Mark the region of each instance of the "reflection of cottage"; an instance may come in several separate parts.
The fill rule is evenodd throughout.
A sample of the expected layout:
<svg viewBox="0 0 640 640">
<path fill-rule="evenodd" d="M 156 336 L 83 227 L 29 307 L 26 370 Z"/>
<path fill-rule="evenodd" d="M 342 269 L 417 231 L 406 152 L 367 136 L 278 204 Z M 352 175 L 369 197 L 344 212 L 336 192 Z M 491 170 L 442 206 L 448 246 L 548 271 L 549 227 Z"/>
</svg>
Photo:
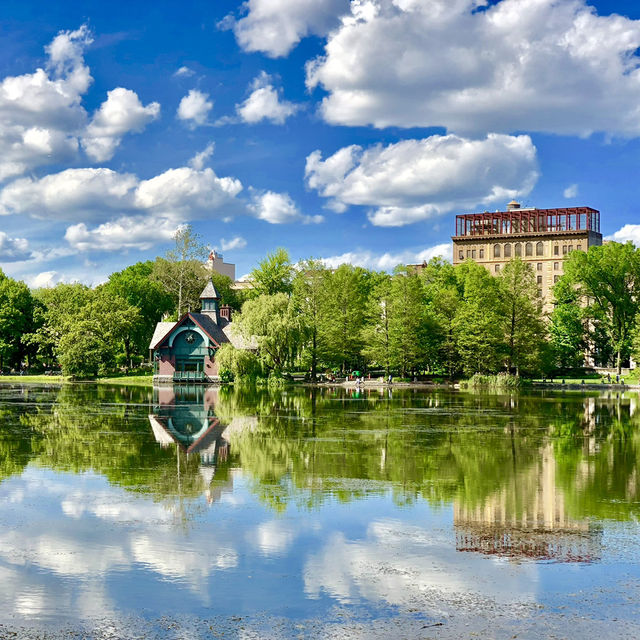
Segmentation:
<svg viewBox="0 0 640 640">
<path fill-rule="evenodd" d="M 200 313 L 189 312 L 185 314 L 176 322 L 158 322 L 150 344 L 150 348 L 154 362 L 154 382 L 202 382 L 218 380 L 218 367 L 215 361 L 215 353 L 221 344 L 228 342 L 237 343 L 232 331 L 231 310 L 228 306 L 219 306 L 220 297 L 211 280 L 202 292 L 200 299 L 202 304 Z"/>
</svg>

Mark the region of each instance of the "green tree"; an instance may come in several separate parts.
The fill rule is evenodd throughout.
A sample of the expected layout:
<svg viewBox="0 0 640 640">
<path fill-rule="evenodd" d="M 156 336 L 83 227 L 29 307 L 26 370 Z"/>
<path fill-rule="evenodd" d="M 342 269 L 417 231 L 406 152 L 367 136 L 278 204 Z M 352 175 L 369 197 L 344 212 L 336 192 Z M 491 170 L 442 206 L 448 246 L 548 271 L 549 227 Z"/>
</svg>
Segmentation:
<svg viewBox="0 0 640 640">
<path fill-rule="evenodd" d="M 199 234 L 194 233 L 189 224 L 177 230 L 174 236 L 174 247 L 166 253 L 164 258 L 158 257 L 153 266 L 152 277 L 161 284 L 174 299 L 177 318 L 181 317 L 188 307 L 197 308 L 199 295 L 204 287 L 207 279 L 208 273 L 203 264 L 206 254 L 206 249 L 200 240 Z"/>
<path fill-rule="evenodd" d="M 549 333 L 551 357 L 553 366 L 563 369 L 583 366 L 586 345 L 583 311 L 580 306 L 578 293 L 566 278 L 561 278 L 554 287 L 554 308 L 551 314 L 548 329 Z"/>
<path fill-rule="evenodd" d="M 629 352 L 631 335 L 634 328 L 640 302 L 640 252 L 630 242 L 625 244 L 610 242 L 601 246 L 591 246 L 587 253 L 579 251 L 571 253 L 565 263 L 565 277 L 576 287 L 582 302 L 602 325 L 607 334 L 615 355 L 615 362 L 618 372 L 621 373 L 622 359 Z"/>
<path fill-rule="evenodd" d="M 26 351 L 26 345 L 21 338 L 29 329 L 33 319 L 33 299 L 29 289 L 24 283 L 8 277 L 0 269 L 0 371 L 5 366 L 20 366 Z"/>
<path fill-rule="evenodd" d="M 324 303 L 329 272 L 321 262 L 310 259 L 300 264 L 293 280 L 292 287 L 293 294 L 292 299 L 295 311 L 299 315 L 304 342 L 302 355 L 305 367 L 309 367 L 311 380 L 315 381 L 317 377 L 317 371 L 320 355 L 324 350 L 322 343 L 321 325 L 326 315 Z"/>
<path fill-rule="evenodd" d="M 392 363 L 392 356 L 391 319 L 396 310 L 393 302 L 391 280 L 390 276 L 384 275 L 373 289 L 368 301 L 365 312 L 365 321 L 362 331 L 363 354 L 370 364 L 384 368 L 386 377 L 390 374 Z"/>
<path fill-rule="evenodd" d="M 272 295 L 278 293 L 290 294 L 292 291 L 293 268 L 291 264 L 288 252 L 284 248 L 279 248 L 274 252 L 268 255 L 259 264 L 259 266 L 251 271 L 250 278 L 254 285 L 254 289 L 255 295 Z"/>
<path fill-rule="evenodd" d="M 506 364 L 509 371 L 514 369 L 518 376 L 522 370 L 531 371 L 539 369 L 541 352 L 546 332 L 542 312 L 542 300 L 538 292 L 534 273 L 530 265 L 515 257 L 506 264 L 499 277 L 501 305 L 504 311 L 504 324 L 506 347 Z"/>
</svg>

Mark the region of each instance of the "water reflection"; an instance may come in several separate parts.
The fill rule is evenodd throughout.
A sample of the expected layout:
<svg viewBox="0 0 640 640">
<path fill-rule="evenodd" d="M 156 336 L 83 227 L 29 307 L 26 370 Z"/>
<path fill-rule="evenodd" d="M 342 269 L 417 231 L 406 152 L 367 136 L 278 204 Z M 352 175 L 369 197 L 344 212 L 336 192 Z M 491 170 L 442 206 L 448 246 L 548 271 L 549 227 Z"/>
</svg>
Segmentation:
<svg viewBox="0 0 640 640">
<path fill-rule="evenodd" d="M 139 608 L 187 613 L 252 611 L 257 597 L 262 608 L 282 616 L 326 614 L 332 604 L 390 606 L 434 612 L 460 610 L 460 593 L 474 611 L 484 602 L 533 604 L 541 599 L 552 566 L 568 572 L 605 569 L 591 581 L 611 589 L 611 573 L 625 556 L 627 577 L 638 574 L 638 550 L 640 414 L 637 395 L 475 395 L 439 391 L 431 393 L 302 389 L 275 391 L 241 389 L 187 388 L 119 391 L 86 385 L 59 389 L 0 387 L 0 609 L 23 616 L 50 617 L 62 611 L 86 618 L 101 610 L 114 617 Z M 630 523 L 622 533 L 617 523 Z"/>
</svg>

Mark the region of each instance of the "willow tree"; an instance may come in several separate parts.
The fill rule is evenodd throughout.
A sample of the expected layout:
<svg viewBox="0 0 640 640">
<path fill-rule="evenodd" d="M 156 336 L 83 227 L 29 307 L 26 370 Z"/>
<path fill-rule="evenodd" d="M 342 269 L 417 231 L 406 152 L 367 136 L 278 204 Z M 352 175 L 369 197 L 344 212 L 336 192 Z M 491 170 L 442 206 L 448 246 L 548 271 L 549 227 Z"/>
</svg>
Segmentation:
<svg viewBox="0 0 640 640">
<path fill-rule="evenodd" d="M 565 264 L 565 276 L 575 287 L 593 319 L 601 324 L 609 339 L 614 353 L 617 372 L 621 373 L 622 355 L 630 350 L 630 342 L 640 305 L 640 252 L 630 242 L 625 244 L 610 242 L 600 246 L 592 246 L 587 253 L 579 251 L 571 253 Z"/>
</svg>

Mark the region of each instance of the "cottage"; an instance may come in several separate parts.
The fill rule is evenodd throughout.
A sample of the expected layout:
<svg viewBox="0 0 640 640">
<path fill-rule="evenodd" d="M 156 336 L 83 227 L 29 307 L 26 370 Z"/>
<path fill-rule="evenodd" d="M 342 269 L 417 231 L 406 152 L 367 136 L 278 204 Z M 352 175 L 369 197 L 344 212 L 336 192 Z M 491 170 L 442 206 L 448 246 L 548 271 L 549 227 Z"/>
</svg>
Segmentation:
<svg viewBox="0 0 640 640">
<path fill-rule="evenodd" d="M 176 322 L 158 322 L 149 347 L 154 364 L 154 382 L 212 382 L 218 380 L 218 368 L 215 358 L 215 354 L 220 345 L 227 342 L 235 343 L 239 340 L 233 335 L 230 306 L 219 306 L 220 296 L 210 280 L 200 296 L 201 304 L 201 313 L 187 312 Z"/>
</svg>

